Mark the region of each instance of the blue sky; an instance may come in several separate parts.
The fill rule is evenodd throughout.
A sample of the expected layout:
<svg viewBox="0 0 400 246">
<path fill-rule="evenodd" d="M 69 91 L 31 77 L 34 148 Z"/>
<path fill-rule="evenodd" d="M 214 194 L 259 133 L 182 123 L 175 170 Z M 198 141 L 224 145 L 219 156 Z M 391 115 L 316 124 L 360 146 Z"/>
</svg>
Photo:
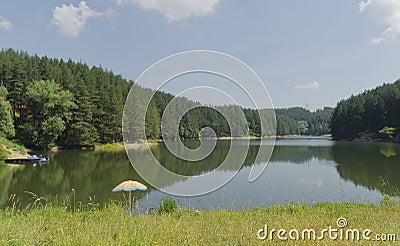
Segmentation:
<svg viewBox="0 0 400 246">
<path fill-rule="evenodd" d="M 105 0 L 101 1 L 45 0 L 38 1 L 20 0 L 3 0 L 0 4 L 0 47 L 20 49 L 29 53 L 86 62 L 90 65 L 100 65 L 128 79 L 135 80 L 148 66 L 169 55 L 179 52 L 195 49 L 206 49 L 220 51 L 234 56 L 246 63 L 256 71 L 265 84 L 276 107 L 301 106 L 315 109 L 326 105 L 333 106 L 340 100 L 381 84 L 392 82 L 400 78 L 400 72 L 398 58 L 400 54 L 400 0 L 338 0 L 332 1 L 310 0 L 293 1 L 283 0 L 254 0 L 250 1 L 230 0 Z"/>
</svg>

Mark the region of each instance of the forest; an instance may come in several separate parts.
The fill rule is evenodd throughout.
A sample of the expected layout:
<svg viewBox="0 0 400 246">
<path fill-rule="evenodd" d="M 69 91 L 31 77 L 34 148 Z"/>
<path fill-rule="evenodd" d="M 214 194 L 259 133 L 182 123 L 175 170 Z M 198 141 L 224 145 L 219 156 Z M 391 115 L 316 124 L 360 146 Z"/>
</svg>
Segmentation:
<svg viewBox="0 0 400 246">
<path fill-rule="evenodd" d="M 142 93 L 149 93 L 149 89 L 142 88 L 131 80 L 127 80 L 102 67 L 90 66 L 82 62 L 30 55 L 26 52 L 10 49 L 3 49 L 0 53 L 0 136 L 12 139 L 19 143 L 31 148 L 47 148 L 55 146 L 74 147 L 91 146 L 122 141 L 122 118 L 125 101 L 132 86 Z M 179 124 L 179 139 L 195 139 L 199 137 L 200 131 L 203 127 L 211 127 L 219 137 L 245 134 L 242 130 L 231 134 L 227 121 L 218 111 L 225 111 L 229 115 L 233 117 L 243 111 L 251 136 L 261 136 L 260 116 L 268 115 L 268 109 L 259 111 L 252 109 L 244 109 L 237 106 L 220 106 L 215 109 L 203 106 L 186 98 L 179 98 L 180 105 L 191 106 L 198 106 L 185 114 Z M 294 108 L 276 109 L 277 135 L 322 135 L 330 132 L 329 124 L 333 108 L 326 108 L 313 112 L 299 107 Z M 150 139 L 161 139 L 161 119 L 166 106 L 174 97 L 170 94 L 157 91 L 147 110 L 145 127 L 146 131 L 146 137 Z M 272 134 L 271 130 L 266 134 Z"/>
<path fill-rule="evenodd" d="M 300 107 L 291 107 L 293 108 L 277 109 L 275 111 L 277 122 L 277 135 L 281 136 L 288 135 L 310 135 L 317 136 L 326 134 L 330 133 L 330 122 L 333 111 L 333 108 L 329 107 L 324 107 L 324 109 L 317 109 L 314 113 L 308 110 Z"/>
<path fill-rule="evenodd" d="M 385 84 L 372 90 L 367 90 L 360 94 L 351 96 L 350 98 L 339 102 L 334 110 L 331 122 L 332 134 L 335 139 L 343 139 L 352 140 L 358 138 L 363 138 L 369 140 L 399 141 L 400 129 L 400 79 L 392 84 Z"/>
</svg>

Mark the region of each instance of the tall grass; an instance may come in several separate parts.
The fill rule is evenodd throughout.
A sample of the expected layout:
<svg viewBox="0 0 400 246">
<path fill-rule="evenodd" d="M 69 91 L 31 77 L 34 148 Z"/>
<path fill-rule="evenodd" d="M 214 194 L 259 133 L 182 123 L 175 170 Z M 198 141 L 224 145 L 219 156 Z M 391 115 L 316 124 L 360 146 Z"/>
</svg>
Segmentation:
<svg viewBox="0 0 400 246">
<path fill-rule="evenodd" d="M 257 237 L 257 231 L 268 224 L 269 228 L 298 229 L 312 228 L 318 230 L 331 226 L 336 226 L 336 221 L 340 216 L 347 219 L 349 228 L 371 229 L 375 233 L 396 233 L 399 241 L 400 223 L 400 207 L 398 203 L 378 205 L 346 204 L 348 203 L 330 204 L 326 203 L 309 206 L 302 204 L 295 204 L 265 208 L 252 208 L 239 211 L 220 210 L 216 211 L 200 211 L 178 210 L 167 213 L 156 213 L 145 215 L 129 216 L 122 208 L 122 204 L 118 202 L 110 202 L 102 207 L 91 204 L 73 204 L 74 208 L 59 206 L 47 203 L 39 196 L 32 194 L 34 201 L 39 200 L 27 209 L 20 210 L 10 208 L 0 211 L 0 245 L 254 245 L 265 244 L 284 245 L 288 243 L 277 240 L 271 241 L 260 241 Z M 346 245 L 367 245 L 371 242 L 340 241 Z M 291 243 L 298 245 L 314 245 L 316 241 L 300 241 Z M 339 242 L 326 240 L 320 242 L 326 245 L 335 245 Z"/>
<path fill-rule="evenodd" d="M 327 237 L 321 241 L 308 240 L 302 241 L 289 241 L 290 245 L 335 245 L 339 243 L 345 245 L 400 245 L 400 202 L 398 198 L 390 199 L 385 197 L 380 205 L 343 203 L 322 203 L 311 206 L 305 204 L 295 204 L 248 208 L 240 211 L 221 209 L 213 211 L 195 211 L 188 209 L 180 209 L 175 201 L 171 198 L 165 198 L 160 201 L 159 213 L 143 214 L 131 216 L 123 208 L 123 202 L 111 201 L 101 206 L 95 202 L 94 198 L 89 197 L 89 202 L 76 202 L 73 189 L 70 197 L 63 201 L 49 202 L 43 197 L 31 192 L 27 192 L 31 197 L 31 201 L 24 209 L 15 194 L 11 196 L 6 209 L 0 210 L 0 245 L 261 245 L 287 245 L 288 241 L 280 241 L 276 235 L 273 241 L 268 240 L 262 241 L 257 237 L 257 232 L 267 224 L 270 229 L 284 229 L 288 231 L 292 229 L 313 229 L 318 232 L 330 226 L 338 228 L 336 222 L 338 218 L 345 218 L 348 222 L 347 229 L 371 229 L 373 238 L 377 233 L 388 233 L 396 235 L 396 241 L 384 242 L 371 241 L 331 240 Z"/>
<path fill-rule="evenodd" d="M 178 205 L 176 201 L 172 198 L 170 197 L 166 197 L 161 200 L 159 208 L 159 213 L 174 213 L 178 211 Z"/>
</svg>

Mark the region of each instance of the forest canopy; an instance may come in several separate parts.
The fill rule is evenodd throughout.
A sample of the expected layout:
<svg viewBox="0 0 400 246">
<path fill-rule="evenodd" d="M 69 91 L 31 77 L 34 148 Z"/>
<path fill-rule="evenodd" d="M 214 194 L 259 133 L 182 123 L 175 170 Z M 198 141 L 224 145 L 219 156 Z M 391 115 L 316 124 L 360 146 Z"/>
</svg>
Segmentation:
<svg viewBox="0 0 400 246">
<path fill-rule="evenodd" d="M 9 49 L 0 51 L 0 82 L 8 91 L 7 99 L 11 105 L 11 112 L 14 120 L 15 138 L 23 144 L 30 147 L 49 147 L 57 145 L 68 146 L 78 146 L 93 145 L 97 143 L 106 143 L 121 141 L 121 120 L 123 107 L 126 97 L 133 82 L 123 79 L 120 75 L 116 75 L 100 67 L 90 67 L 86 64 L 73 62 L 70 58 L 68 61 L 46 57 L 32 56 L 24 52 Z"/>
<path fill-rule="evenodd" d="M 352 140 L 356 138 L 362 138 L 394 140 L 399 137 L 400 123 L 400 80 L 399 80 L 392 84 L 385 84 L 372 90 L 367 90 L 360 94 L 339 102 L 334 110 L 331 123 L 332 132 L 334 139 L 345 139 Z"/>
</svg>

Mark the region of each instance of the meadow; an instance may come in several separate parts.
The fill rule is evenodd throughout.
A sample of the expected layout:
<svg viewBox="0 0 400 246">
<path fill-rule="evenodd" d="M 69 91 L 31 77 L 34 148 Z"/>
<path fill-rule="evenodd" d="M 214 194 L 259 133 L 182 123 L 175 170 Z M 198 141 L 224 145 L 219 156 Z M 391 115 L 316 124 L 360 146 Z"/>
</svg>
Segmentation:
<svg viewBox="0 0 400 246">
<path fill-rule="evenodd" d="M 49 204 L 43 204 L 39 198 L 29 208 L 21 210 L 11 207 L 0 210 L 0 245 L 7 245 L 271 245 L 286 245 L 288 242 L 293 245 L 313 245 L 318 242 L 327 245 L 336 245 L 339 240 L 342 245 L 393 245 L 399 242 L 400 222 L 400 208 L 399 203 L 387 200 L 378 205 L 356 204 L 341 203 L 335 204 L 326 203 L 312 205 L 300 204 L 280 205 L 262 208 L 249 208 L 239 211 L 229 210 L 201 211 L 187 209 L 159 212 L 130 216 L 123 208 L 122 204 L 117 202 L 110 202 L 101 207 L 89 203 L 84 205 L 70 207 L 57 206 Z M 326 234 L 324 240 L 304 240 L 294 241 L 289 238 L 285 241 L 279 239 L 276 233 L 271 237 L 261 241 L 256 234 L 268 224 L 268 228 L 291 230 L 314 229 L 317 233 L 330 226 L 339 229 L 337 222 L 338 218 L 345 218 L 348 224 L 342 229 L 371 229 L 371 242 L 361 238 L 361 241 L 342 239 L 331 240 Z M 377 233 L 384 234 L 395 234 L 395 241 L 372 241 Z"/>
</svg>

